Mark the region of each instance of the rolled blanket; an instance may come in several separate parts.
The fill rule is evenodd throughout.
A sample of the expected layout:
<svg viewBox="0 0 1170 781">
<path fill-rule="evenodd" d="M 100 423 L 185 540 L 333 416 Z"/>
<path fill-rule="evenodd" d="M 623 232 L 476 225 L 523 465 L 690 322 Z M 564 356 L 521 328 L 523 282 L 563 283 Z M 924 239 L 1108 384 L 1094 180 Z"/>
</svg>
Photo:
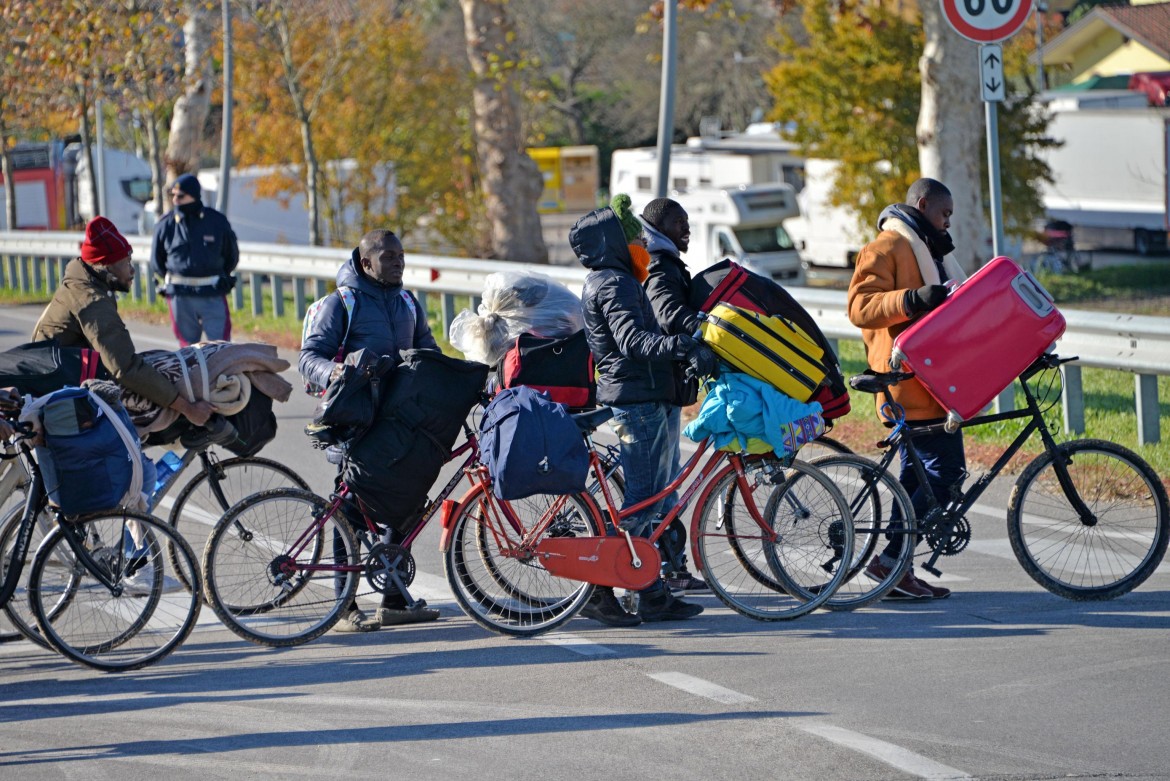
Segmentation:
<svg viewBox="0 0 1170 781">
<path fill-rule="evenodd" d="M 146 351 L 143 358 L 170 380 L 188 400 L 211 400 L 224 415 L 236 414 L 246 405 L 253 390 L 257 390 L 276 401 L 285 402 L 291 394 L 292 385 L 278 374 L 290 368 L 290 363 L 279 357 L 275 346 L 259 343 L 206 342 L 172 351 Z M 141 435 L 165 429 L 178 418 L 178 413 L 168 408 L 162 408 L 136 394 L 123 390 L 122 401 Z"/>
</svg>

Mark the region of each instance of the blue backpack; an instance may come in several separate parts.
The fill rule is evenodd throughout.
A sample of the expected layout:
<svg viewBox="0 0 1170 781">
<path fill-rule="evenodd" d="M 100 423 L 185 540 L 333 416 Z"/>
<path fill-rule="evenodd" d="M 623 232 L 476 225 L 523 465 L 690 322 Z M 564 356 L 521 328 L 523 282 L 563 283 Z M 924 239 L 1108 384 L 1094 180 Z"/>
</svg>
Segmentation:
<svg viewBox="0 0 1170 781">
<path fill-rule="evenodd" d="M 130 488 L 133 477 L 134 459 L 141 459 L 141 452 L 130 452 L 117 426 L 84 388 L 67 387 L 50 394 L 40 409 L 45 444 L 36 448 L 39 463 L 49 497 L 65 515 L 76 515 L 119 507 Z M 133 424 L 124 410 L 118 409 L 116 413 L 128 432 L 134 432 Z"/>
<path fill-rule="evenodd" d="M 500 391 L 489 404 L 481 421 L 479 443 L 481 458 L 491 476 L 495 495 L 502 500 L 516 500 L 539 494 L 558 495 L 585 491 L 589 462 L 588 453 L 581 431 L 568 413 L 565 405 L 552 402 L 547 395 L 538 393 L 525 385 Z"/>
</svg>

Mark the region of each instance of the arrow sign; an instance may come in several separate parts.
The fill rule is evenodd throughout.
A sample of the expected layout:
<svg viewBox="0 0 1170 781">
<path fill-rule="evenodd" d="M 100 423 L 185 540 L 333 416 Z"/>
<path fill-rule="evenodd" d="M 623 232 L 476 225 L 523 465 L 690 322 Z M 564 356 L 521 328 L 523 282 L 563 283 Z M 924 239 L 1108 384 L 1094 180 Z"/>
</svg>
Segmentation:
<svg viewBox="0 0 1170 781">
<path fill-rule="evenodd" d="M 1002 50 L 1000 44 L 984 44 L 979 46 L 979 55 L 981 74 L 980 78 L 982 95 L 984 101 L 1002 102 L 1005 98 L 1005 87 L 1002 68 Z"/>
</svg>

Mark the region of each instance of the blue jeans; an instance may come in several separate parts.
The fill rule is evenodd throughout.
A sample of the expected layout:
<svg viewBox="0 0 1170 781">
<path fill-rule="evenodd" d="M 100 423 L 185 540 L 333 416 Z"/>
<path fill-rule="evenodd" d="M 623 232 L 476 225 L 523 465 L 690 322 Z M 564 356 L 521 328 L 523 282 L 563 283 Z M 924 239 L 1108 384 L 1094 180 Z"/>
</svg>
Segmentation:
<svg viewBox="0 0 1170 781">
<path fill-rule="evenodd" d="M 922 461 L 929 485 L 921 486 L 912 464 L 907 457 L 904 445 L 900 446 L 901 462 L 901 473 L 898 479 L 910 496 L 915 516 L 920 520 L 930 508 L 929 497 L 932 493 L 939 504 L 945 506 L 950 499 L 952 488 L 964 478 L 966 471 L 962 431 L 951 434 L 942 432 L 913 438 L 914 447 Z M 892 534 L 884 554 L 895 558 L 901 553 L 904 535 Z M 901 520 L 896 507 L 891 520 Z"/>
<path fill-rule="evenodd" d="M 231 341 L 231 318 L 226 297 L 221 295 L 211 296 L 175 295 L 167 299 L 174 333 L 182 347 L 202 341 L 201 336 L 204 332 L 208 341 Z"/>
<path fill-rule="evenodd" d="M 663 490 L 678 473 L 679 451 L 679 421 L 680 409 L 665 402 L 648 402 L 614 407 L 615 413 L 611 423 L 619 439 L 622 469 L 626 484 L 622 510 L 645 500 Z M 622 525 L 636 535 L 646 537 L 652 532 L 651 522 L 658 513 L 668 512 L 677 502 L 677 495 L 673 492 L 665 498 L 624 521 Z"/>
</svg>

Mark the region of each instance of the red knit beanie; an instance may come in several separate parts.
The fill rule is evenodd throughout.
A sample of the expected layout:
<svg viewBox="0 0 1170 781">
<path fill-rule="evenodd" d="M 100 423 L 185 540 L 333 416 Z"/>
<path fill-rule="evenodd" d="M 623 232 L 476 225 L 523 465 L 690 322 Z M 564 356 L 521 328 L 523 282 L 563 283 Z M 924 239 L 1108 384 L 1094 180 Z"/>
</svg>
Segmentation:
<svg viewBox="0 0 1170 781">
<path fill-rule="evenodd" d="M 132 248 L 128 241 L 123 237 L 111 221 L 104 217 L 98 216 L 91 220 L 86 227 L 84 240 L 81 245 L 81 257 L 84 262 L 102 266 L 111 265 L 131 256 Z"/>
</svg>

